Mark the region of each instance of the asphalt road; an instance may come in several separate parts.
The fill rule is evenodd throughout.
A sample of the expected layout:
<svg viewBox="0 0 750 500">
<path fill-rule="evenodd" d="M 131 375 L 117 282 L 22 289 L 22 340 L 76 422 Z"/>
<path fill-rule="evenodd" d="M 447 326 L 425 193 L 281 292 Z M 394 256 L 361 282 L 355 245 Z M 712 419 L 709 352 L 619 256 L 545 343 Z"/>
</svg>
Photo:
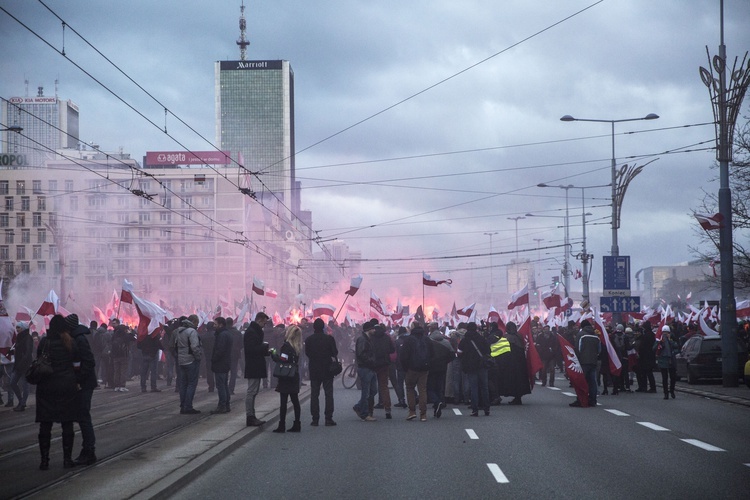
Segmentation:
<svg viewBox="0 0 750 500">
<path fill-rule="evenodd" d="M 384 420 L 383 410 L 376 410 L 377 422 L 367 423 L 359 421 L 351 408 L 358 397 L 358 391 L 335 388 L 338 427 L 309 427 L 309 404 L 303 404 L 303 426 L 301 434 L 273 434 L 270 427 L 227 455 L 176 495 L 180 498 L 462 498 L 497 498 L 504 495 L 519 498 L 745 498 L 750 480 L 750 408 L 680 392 L 674 400 L 663 401 L 661 394 L 628 394 L 600 397 L 600 407 L 588 409 L 568 407 L 573 398 L 567 387 L 556 390 L 537 386 L 522 406 L 493 406 L 491 416 L 470 417 L 466 407 L 449 406 L 440 420 L 429 418 L 427 422 L 405 421 L 406 410 L 394 409 L 394 420 Z"/>
</svg>

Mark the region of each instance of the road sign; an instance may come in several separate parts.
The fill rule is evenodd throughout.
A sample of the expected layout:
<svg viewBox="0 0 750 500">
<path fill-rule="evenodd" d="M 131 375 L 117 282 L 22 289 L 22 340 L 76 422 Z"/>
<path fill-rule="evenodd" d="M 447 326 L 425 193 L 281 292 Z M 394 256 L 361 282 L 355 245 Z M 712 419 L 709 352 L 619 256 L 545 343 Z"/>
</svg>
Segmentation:
<svg viewBox="0 0 750 500">
<path fill-rule="evenodd" d="M 617 313 L 640 312 L 640 296 L 629 296 L 627 297 L 600 297 L 600 309 L 602 313 Z"/>
<path fill-rule="evenodd" d="M 603 290 L 630 290 L 630 256 L 603 256 Z"/>
<path fill-rule="evenodd" d="M 630 296 L 631 292 L 628 288 L 628 290 L 622 290 L 616 289 L 618 290 L 603 290 L 603 296 L 610 297 L 625 297 Z"/>
</svg>

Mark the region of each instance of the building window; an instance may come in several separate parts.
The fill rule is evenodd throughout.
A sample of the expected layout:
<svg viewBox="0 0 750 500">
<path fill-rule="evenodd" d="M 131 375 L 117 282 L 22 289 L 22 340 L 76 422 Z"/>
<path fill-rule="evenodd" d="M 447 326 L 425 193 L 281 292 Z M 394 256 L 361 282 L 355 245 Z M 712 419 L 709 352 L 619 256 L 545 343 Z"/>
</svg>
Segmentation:
<svg viewBox="0 0 750 500">
<path fill-rule="evenodd" d="M 142 212 L 140 213 L 139 214 L 139 221 L 142 225 L 145 222 L 150 222 L 150 212 Z"/>
<path fill-rule="evenodd" d="M 37 199 L 37 210 L 42 211 L 46 211 L 46 197 L 40 195 Z"/>
<path fill-rule="evenodd" d="M 8 244 L 13 244 L 14 242 L 14 233 L 12 229 L 10 229 L 5 231 L 5 243 Z"/>
<path fill-rule="evenodd" d="M 172 201 L 170 196 L 162 196 L 162 206 L 166 208 L 171 208 L 172 206 L 171 201 Z"/>
<path fill-rule="evenodd" d="M 160 221 L 165 223 L 170 224 L 171 222 L 171 216 L 172 214 L 168 212 L 160 212 Z"/>
<path fill-rule="evenodd" d="M 150 239 L 151 235 L 151 233 L 150 229 L 146 228 L 140 228 L 139 231 L 139 239 L 143 240 L 144 239 Z"/>
<path fill-rule="evenodd" d="M 172 277 L 169 275 L 161 275 L 160 278 L 160 284 L 163 285 L 170 286 L 172 282 Z"/>
<path fill-rule="evenodd" d="M 167 229 L 161 229 L 160 232 L 160 238 L 163 239 L 171 240 L 171 236 L 172 234 L 171 230 Z"/>
<path fill-rule="evenodd" d="M 141 269 L 145 271 L 150 270 L 151 266 L 151 261 L 149 260 L 145 260 L 141 261 Z"/>
<path fill-rule="evenodd" d="M 5 197 L 5 210 L 8 211 L 13 211 L 14 209 L 14 199 L 12 196 L 9 196 Z"/>
<path fill-rule="evenodd" d="M 0 227 L 9 227 L 9 214 L 5 213 L 0 213 Z"/>
<path fill-rule="evenodd" d="M 57 226 L 57 215 L 54 213 L 49 213 L 48 215 L 49 221 L 49 225 L 53 227 Z"/>
<path fill-rule="evenodd" d="M 3 245 L 1 246 L 0 247 L 0 260 L 8 260 L 10 257 L 10 252 L 9 248 L 11 248 L 7 245 Z"/>
<path fill-rule="evenodd" d="M 71 210 L 76 211 L 78 210 L 78 197 L 76 196 L 72 196 L 69 198 L 70 202 L 70 206 Z"/>
<path fill-rule="evenodd" d="M 17 216 L 17 223 L 16 227 L 23 228 L 21 227 L 25 227 L 25 214 L 21 213 L 18 213 Z"/>
<path fill-rule="evenodd" d="M 9 181 L 5 180 L 0 180 L 0 195 L 5 195 L 9 194 Z"/>
<path fill-rule="evenodd" d="M 72 260 L 74 261 L 70 261 L 68 266 L 69 274 L 74 275 L 78 275 L 79 269 L 79 264 L 77 260 Z"/>
<path fill-rule="evenodd" d="M 128 239 L 128 237 L 129 233 L 128 228 L 120 228 L 122 229 L 118 229 L 118 238 L 124 239 Z"/>
<path fill-rule="evenodd" d="M 48 183 L 49 188 L 49 192 L 54 195 L 57 191 L 57 180 L 49 180 Z"/>
<path fill-rule="evenodd" d="M 24 273 L 30 273 L 30 262 L 28 261 L 22 261 L 21 264 L 21 272 Z"/>
<path fill-rule="evenodd" d="M 25 193 L 25 180 L 17 180 L 16 183 L 16 194 L 20 195 L 24 195 Z"/>
<path fill-rule="evenodd" d="M 59 258 L 59 257 L 56 245 L 50 245 L 49 250 L 49 256 L 50 260 L 54 260 Z"/>
<path fill-rule="evenodd" d="M 33 245 L 32 249 L 33 253 L 32 257 L 34 260 L 38 260 L 42 259 L 42 246 L 40 245 Z"/>
<path fill-rule="evenodd" d="M 42 226 L 42 214 L 37 212 L 36 212 L 32 214 L 32 223 L 33 227 L 38 227 Z"/>
<path fill-rule="evenodd" d="M 22 196 L 21 199 L 21 210 L 24 211 L 30 211 L 30 197 L 26 196 Z"/>
<path fill-rule="evenodd" d="M 46 262 L 44 261 L 38 261 L 37 264 L 37 270 L 38 274 L 43 275 L 47 274 L 46 273 Z"/>
<path fill-rule="evenodd" d="M 121 223 L 129 223 L 129 214 L 127 213 L 118 212 L 118 222 Z"/>
<path fill-rule="evenodd" d="M 31 242 L 30 233 L 30 229 L 22 229 L 21 232 L 21 243 L 26 244 L 32 243 Z"/>
<path fill-rule="evenodd" d="M 44 229 L 38 229 L 37 234 L 37 242 L 41 244 L 47 243 L 46 242 L 46 230 Z"/>
<path fill-rule="evenodd" d="M 146 244 L 141 244 L 140 247 L 140 252 L 142 255 L 146 255 L 150 253 L 150 245 Z"/>
<path fill-rule="evenodd" d="M 4 264 L 4 270 L 5 268 L 4 274 L 7 276 L 13 276 L 14 274 L 14 262 L 12 261 L 6 261 Z"/>
<path fill-rule="evenodd" d="M 53 261 L 53 274 L 57 276 L 59 276 L 61 273 L 61 269 L 59 261 Z"/>
<path fill-rule="evenodd" d="M 119 255 L 127 255 L 129 250 L 129 245 L 125 243 L 121 243 L 117 244 L 117 251 Z"/>
<path fill-rule="evenodd" d="M 65 192 L 68 193 L 72 192 L 74 189 L 74 184 L 73 180 L 65 180 L 64 183 L 65 188 Z"/>
<path fill-rule="evenodd" d="M 33 194 L 42 194 L 42 181 L 40 180 L 33 180 L 32 182 L 32 186 Z"/>
<path fill-rule="evenodd" d="M 17 260 L 21 260 L 26 258 L 25 246 L 23 245 L 17 245 L 16 248 L 17 252 L 16 253 L 16 258 Z"/>
</svg>

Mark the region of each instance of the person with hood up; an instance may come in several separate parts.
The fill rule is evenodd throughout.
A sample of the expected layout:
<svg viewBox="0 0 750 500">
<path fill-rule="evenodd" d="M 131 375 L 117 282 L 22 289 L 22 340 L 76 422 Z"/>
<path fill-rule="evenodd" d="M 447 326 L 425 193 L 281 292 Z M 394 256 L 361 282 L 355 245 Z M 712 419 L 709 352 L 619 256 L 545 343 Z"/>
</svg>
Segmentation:
<svg viewBox="0 0 750 500">
<path fill-rule="evenodd" d="M 482 335 L 478 332 L 476 322 L 466 323 L 466 332 L 458 347 L 457 352 L 461 360 L 461 369 L 467 375 L 471 397 L 471 416 L 477 417 L 480 404 L 484 410 L 486 416 L 490 416 L 490 405 L 488 383 L 488 372 L 485 360 L 490 357 L 490 347 Z"/>
<path fill-rule="evenodd" d="M 200 365 L 203 352 L 196 328 L 199 321 L 198 316 L 193 314 L 186 319 L 182 320 L 181 325 L 177 330 L 175 337 L 175 349 L 177 353 L 178 368 L 181 372 L 179 385 L 180 403 L 180 414 L 199 414 L 200 410 L 193 408 L 193 401 L 198 382 Z"/>
<path fill-rule="evenodd" d="M 230 407 L 229 373 L 231 365 L 232 348 L 233 338 L 227 327 L 227 320 L 223 317 L 217 317 L 214 321 L 216 328 L 214 335 L 213 349 L 211 353 L 211 369 L 212 373 L 208 374 L 209 377 L 213 376 L 218 396 L 218 403 L 217 408 L 211 413 L 230 413 Z"/>
<path fill-rule="evenodd" d="M 522 337 L 518 334 L 517 325 L 513 322 L 508 322 L 506 326 L 506 332 L 504 337 L 510 345 L 510 352 L 497 358 L 499 367 L 499 386 L 498 391 L 501 396 L 513 397 L 514 399 L 509 402 L 510 405 L 522 405 L 522 396 L 531 393 L 526 360 L 525 343 Z"/>
<path fill-rule="evenodd" d="M 375 330 L 376 320 L 372 320 L 363 324 L 362 333 L 356 340 L 355 349 L 355 353 L 358 375 L 360 380 L 361 392 L 360 400 L 354 405 L 353 409 L 358 416 L 362 421 L 371 422 L 376 420 L 373 415 L 374 402 L 374 398 L 377 394 L 378 385 L 375 369 L 375 356 L 371 337 Z"/>
<path fill-rule="evenodd" d="M 371 337 L 375 361 L 374 366 L 378 384 L 378 391 L 385 413 L 386 419 L 391 419 L 391 402 L 390 391 L 388 386 L 391 361 L 391 354 L 395 352 L 395 346 L 387 332 L 384 324 L 377 324 Z"/>
</svg>

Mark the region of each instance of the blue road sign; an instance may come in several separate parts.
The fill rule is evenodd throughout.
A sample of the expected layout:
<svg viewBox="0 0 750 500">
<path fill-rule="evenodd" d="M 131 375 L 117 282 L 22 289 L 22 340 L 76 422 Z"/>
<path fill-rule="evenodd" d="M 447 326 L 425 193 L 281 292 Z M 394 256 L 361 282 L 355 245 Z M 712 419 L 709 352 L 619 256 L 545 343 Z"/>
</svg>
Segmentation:
<svg viewBox="0 0 750 500">
<path fill-rule="evenodd" d="M 640 312 L 640 296 L 614 297 L 608 297 L 602 296 L 600 299 L 600 309 L 602 313 Z"/>
<path fill-rule="evenodd" d="M 603 256 L 603 290 L 630 290 L 630 256 Z"/>
</svg>

